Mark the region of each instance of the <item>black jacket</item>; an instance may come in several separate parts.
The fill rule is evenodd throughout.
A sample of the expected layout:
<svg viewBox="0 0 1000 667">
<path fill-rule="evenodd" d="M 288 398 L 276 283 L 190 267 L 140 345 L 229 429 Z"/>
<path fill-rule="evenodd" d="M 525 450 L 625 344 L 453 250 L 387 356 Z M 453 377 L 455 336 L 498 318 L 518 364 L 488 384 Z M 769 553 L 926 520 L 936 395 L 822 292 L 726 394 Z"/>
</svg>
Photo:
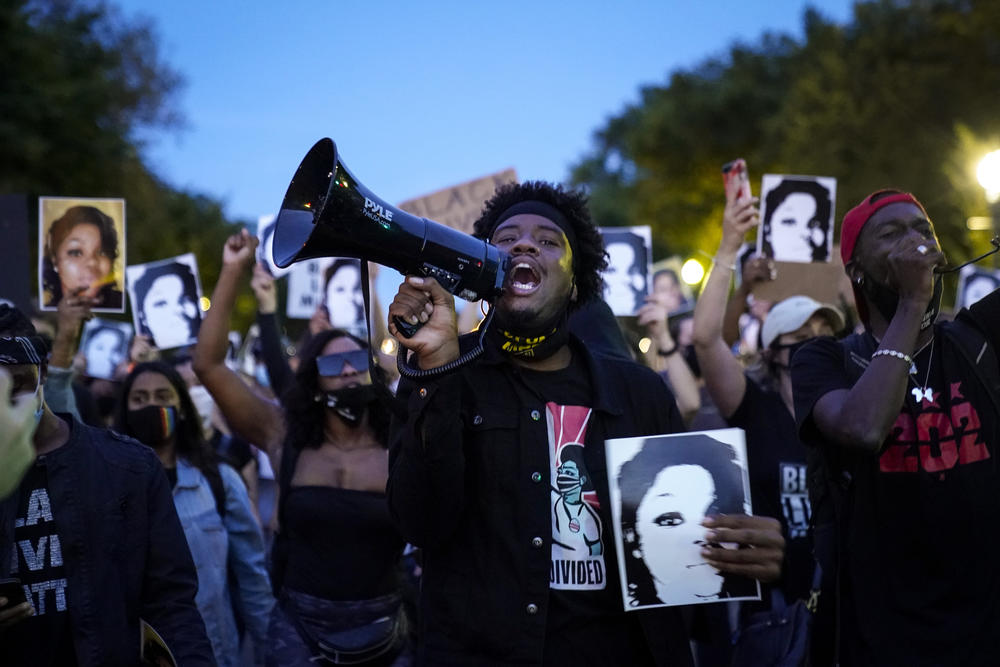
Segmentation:
<svg viewBox="0 0 1000 667">
<path fill-rule="evenodd" d="M 439 380 L 416 384 L 401 382 L 399 396 L 408 402 L 408 420 L 393 430 L 387 493 L 391 512 L 407 541 L 424 548 L 420 617 L 420 658 L 424 665 L 541 664 L 546 634 L 552 530 L 548 442 L 544 401 L 516 387 L 517 368 L 488 349 L 481 360 Z M 580 342 L 571 338 L 574 354 L 582 355 L 591 376 L 593 410 L 586 437 L 586 462 L 600 498 L 609 499 L 604 443 L 607 438 L 648 435 L 684 430 L 672 396 L 656 373 L 631 361 L 592 356 Z M 639 614 L 651 652 L 662 665 L 688 665 L 691 661 L 686 628 L 676 607 L 629 613 Z M 611 572 L 608 586 L 617 586 L 617 572 Z"/>
<path fill-rule="evenodd" d="M 72 427 L 68 443 L 37 460 L 36 465 L 47 466 L 49 496 L 57 522 L 67 580 L 67 600 L 78 665 L 131 666 L 139 664 L 140 617 L 156 629 L 167 643 L 180 665 L 215 665 L 212 649 L 194 600 L 197 587 L 197 576 L 161 462 L 152 450 L 134 440 L 105 429 L 89 427 L 65 415 L 60 415 Z M 0 502 L 0 554 L 11 554 L 18 492 Z M 0 576 L 8 576 L 11 558 L 0 558 Z M 0 638 L 0 644 L 16 640 L 16 626 Z"/>
</svg>

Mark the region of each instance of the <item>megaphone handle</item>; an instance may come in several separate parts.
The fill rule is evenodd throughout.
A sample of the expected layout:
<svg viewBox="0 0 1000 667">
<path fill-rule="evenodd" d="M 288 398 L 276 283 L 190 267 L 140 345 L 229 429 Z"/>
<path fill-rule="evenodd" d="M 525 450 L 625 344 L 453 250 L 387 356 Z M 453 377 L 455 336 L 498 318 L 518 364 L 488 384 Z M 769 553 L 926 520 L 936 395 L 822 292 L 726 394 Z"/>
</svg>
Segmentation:
<svg viewBox="0 0 1000 667">
<path fill-rule="evenodd" d="M 397 316 L 393 316 L 393 321 L 399 333 L 406 338 L 410 338 L 422 327 L 423 323 L 419 322 L 415 324 L 411 324 Z"/>
</svg>

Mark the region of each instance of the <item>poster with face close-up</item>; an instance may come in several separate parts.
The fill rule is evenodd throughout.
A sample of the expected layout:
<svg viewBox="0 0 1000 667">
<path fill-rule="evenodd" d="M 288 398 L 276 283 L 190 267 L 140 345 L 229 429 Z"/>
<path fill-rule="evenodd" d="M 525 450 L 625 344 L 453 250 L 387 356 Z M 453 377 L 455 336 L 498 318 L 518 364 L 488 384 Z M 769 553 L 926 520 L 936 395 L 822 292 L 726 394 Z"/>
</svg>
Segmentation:
<svg viewBox="0 0 1000 667">
<path fill-rule="evenodd" d="M 633 316 L 645 302 L 645 298 L 649 292 L 651 257 L 651 228 L 647 226 L 599 228 L 608 256 L 608 268 L 601 274 L 604 281 L 604 299 L 616 316 Z"/>
<path fill-rule="evenodd" d="M 961 268 L 956 303 L 956 309 L 969 307 L 996 289 L 1000 286 L 1000 271 L 970 265 Z"/>
<path fill-rule="evenodd" d="M 761 192 L 761 222 L 758 235 L 758 252 L 777 261 L 798 262 L 830 262 L 832 255 L 836 190 L 836 179 L 831 177 L 764 174 L 762 179 Z"/>
<path fill-rule="evenodd" d="M 703 559 L 700 552 L 706 541 L 707 530 L 701 523 L 707 515 L 751 513 L 744 432 L 739 428 L 608 440 L 606 444 L 610 497 L 624 607 L 626 611 L 657 607 L 737 600 L 755 600 L 760 598 L 759 584 L 753 579 L 720 574 Z"/>
<path fill-rule="evenodd" d="M 126 267 L 126 275 L 134 322 L 137 333 L 151 337 L 156 348 L 167 349 L 190 345 L 196 342 L 201 320 L 200 301 L 202 294 L 196 260 L 192 252 L 172 258 Z"/>
<path fill-rule="evenodd" d="M 114 371 L 127 356 L 133 333 L 133 327 L 131 323 L 93 318 L 84 325 L 81 337 L 80 350 L 86 361 L 84 374 L 90 377 L 105 379 L 113 379 Z"/>
<path fill-rule="evenodd" d="M 124 312 L 125 224 L 125 200 L 57 197 L 40 197 L 39 202 L 39 300 L 41 310 L 56 311 L 60 301 L 67 296 L 94 299 L 93 312 Z"/>
</svg>

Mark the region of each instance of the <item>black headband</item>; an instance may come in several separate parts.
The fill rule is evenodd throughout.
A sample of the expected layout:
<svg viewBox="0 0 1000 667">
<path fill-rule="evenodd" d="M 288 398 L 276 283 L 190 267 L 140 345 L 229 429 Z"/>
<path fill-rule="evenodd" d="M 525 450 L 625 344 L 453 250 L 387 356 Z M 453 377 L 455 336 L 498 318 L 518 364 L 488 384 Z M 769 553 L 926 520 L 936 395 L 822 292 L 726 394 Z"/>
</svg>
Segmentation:
<svg viewBox="0 0 1000 667">
<path fill-rule="evenodd" d="M 0 337 L 0 365 L 16 365 L 25 364 L 40 365 L 47 357 L 48 352 L 46 343 L 39 335 L 27 337 Z"/>
<path fill-rule="evenodd" d="M 545 202 L 534 200 L 525 200 L 512 205 L 501 213 L 490 229 L 488 235 L 488 240 L 492 237 L 495 230 L 502 222 L 514 216 L 524 214 L 534 214 L 545 218 L 553 222 L 563 231 L 566 236 L 573 254 L 573 260 L 575 266 L 577 253 L 577 241 L 574 229 L 562 212 L 554 206 Z"/>
</svg>

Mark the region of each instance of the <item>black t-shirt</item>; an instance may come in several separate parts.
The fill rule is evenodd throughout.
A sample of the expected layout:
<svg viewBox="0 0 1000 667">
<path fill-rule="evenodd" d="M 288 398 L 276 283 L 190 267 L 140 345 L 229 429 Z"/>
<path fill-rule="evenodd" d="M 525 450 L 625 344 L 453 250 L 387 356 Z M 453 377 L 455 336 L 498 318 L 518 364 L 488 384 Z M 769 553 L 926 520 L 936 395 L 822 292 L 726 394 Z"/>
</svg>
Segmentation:
<svg viewBox="0 0 1000 667">
<path fill-rule="evenodd" d="M 597 488 L 607 488 L 594 482 L 587 464 L 596 452 L 585 452 L 584 442 L 591 415 L 591 380 L 584 364 L 575 354 L 568 368 L 554 372 L 533 371 L 517 369 L 528 389 L 544 399 L 549 427 L 553 540 L 550 576 L 550 596 L 546 628 L 545 665 L 644 665 L 653 663 L 637 615 L 624 613 L 608 499 L 598 497 Z M 573 484 L 574 479 L 586 478 L 582 484 Z"/>
<path fill-rule="evenodd" d="M 789 602 L 797 598 L 808 599 L 813 575 L 813 554 L 808 532 L 811 513 L 806 483 L 806 451 L 799 439 L 795 422 L 778 392 L 766 390 L 748 376 L 743 400 L 728 421 L 729 426 L 741 428 L 745 431 L 748 466 L 753 514 L 777 518 L 781 523 L 786 542 L 786 559 L 780 588 Z M 769 594 L 763 590 L 762 600 L 769 600 Z"/>
<path fill-rule="evenodd" d="M 849 495 L 841 603 L 844 664 L 915 665 L 994 665 L 1000 652 L 1000 536 L 995 528 L 1000 511 L 1000 471 L 997 460 L 997 416 L 987 394 L 938 328 L 934 345 L 915 356 L 919 372 L 911 378 L 899 415 L 878 455 L 856 456 L 850 470 L 854 481 Z M 837 446 L 820 436 L 811 417 L 815 402 L 829 392 L 854 385 L 845 368 L 845 351 L 834 339 L 820 339 L 802 348 L 794 357 L 793 372 L 796 413 L 804 443 L 835 451 Z M 875 340 L 864 333 L 866 349 L 875 350 Z"/>
<path fill-rule="evenodd" d="M 15 523 L 11 576 L 19 579 L 34 610 L 34 615 L 19 622 L 0 636 L 0 662 L 5 665 L 40 667 L 61 667 L 77 665 L 69 616 L 66 572 L 53 508 L 49 499 L 47 469 L 42 456 L 30 469 L 20 484 L 18 506 Z"/>
</svg>

